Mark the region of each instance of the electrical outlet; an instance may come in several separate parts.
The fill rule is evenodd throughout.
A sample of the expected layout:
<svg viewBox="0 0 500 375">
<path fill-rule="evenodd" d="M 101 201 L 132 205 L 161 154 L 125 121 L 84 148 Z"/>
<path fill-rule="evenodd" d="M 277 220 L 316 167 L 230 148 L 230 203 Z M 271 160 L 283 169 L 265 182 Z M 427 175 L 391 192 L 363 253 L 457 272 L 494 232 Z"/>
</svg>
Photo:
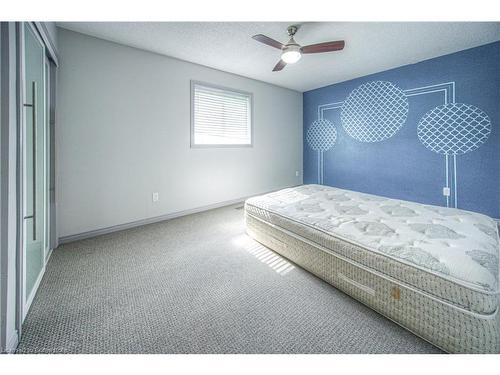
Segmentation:
<svg viewBox="0 0 500 375">
<path fill-rule="evenodd" d="M 450 188 L 448 187 L 443 187 L 443 195 L 446 196 L 450 196 Z"/>
<path fill-rule="evenodd" d="M 152 195 L 152 201 L 154 202 L 158 202 L 159 200 L 159 193 L 157 192 L 153 192 Z"/>
<path fill-rule="evenodd" d="M 298 171 L 296 171 L 295 174 L 296 177 L 299 177 L 300 176 L 300 172 Z"/>
</svg>

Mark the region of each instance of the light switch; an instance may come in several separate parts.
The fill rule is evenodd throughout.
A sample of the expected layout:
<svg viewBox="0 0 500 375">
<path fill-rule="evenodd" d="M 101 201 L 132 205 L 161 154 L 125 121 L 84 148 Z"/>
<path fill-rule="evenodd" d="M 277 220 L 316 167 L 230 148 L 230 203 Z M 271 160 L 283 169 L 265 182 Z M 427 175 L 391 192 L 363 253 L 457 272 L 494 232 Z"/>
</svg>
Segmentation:
<svg viewBox="0 0 500 375">
<path fill-rule="evenodd" d="M 443 187 L 443 195 L 446 196 L 450 196 L 450 188 L 448 187 Z"/>
<path fill-rule="evenodd" d="M 158 202 L 159 200 L 159 193 L 157 192 L 153 192 L 152 194 L 152 198 L 153 202 Z"/>
</svg>

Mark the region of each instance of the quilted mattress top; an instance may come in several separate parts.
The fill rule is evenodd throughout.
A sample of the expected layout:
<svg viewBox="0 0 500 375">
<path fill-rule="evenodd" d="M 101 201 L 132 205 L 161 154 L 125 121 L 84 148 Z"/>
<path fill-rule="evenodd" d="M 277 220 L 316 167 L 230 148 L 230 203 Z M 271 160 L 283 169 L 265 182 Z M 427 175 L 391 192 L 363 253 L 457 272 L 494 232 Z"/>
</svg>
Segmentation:
<svg viewBox="0 0 500 375">
<path fill-rule="evenodd" d="M 487 292 L 498 292 L 499 284 L 499 253 L 500 243 L 497 223 L 487 216 L 467 211 L 398 200 L 320 185 L 303 185 L 298 187 L 286 189 L 247 200 L 247 204 L 264 209 L 309 226 L 358 245 L 420 268 L 438 275 Z"/>
</svg>

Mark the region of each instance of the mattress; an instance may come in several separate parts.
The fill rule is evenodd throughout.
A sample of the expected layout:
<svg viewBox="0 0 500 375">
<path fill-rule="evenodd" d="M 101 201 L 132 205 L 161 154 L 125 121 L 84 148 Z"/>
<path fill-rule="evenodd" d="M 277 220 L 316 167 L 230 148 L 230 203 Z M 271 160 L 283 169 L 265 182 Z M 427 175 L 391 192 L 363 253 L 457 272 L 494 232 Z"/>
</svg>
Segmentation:
<svg viewBox="0 0 500 375">
<path fill-rule="evenodd" d="M 454 353 L 500 353 L 500 313 L 486 314 L 478 314 L 455 306 L 372 269 L 364 266 L 322 246 L 282 228 L 258 218 L 245 212 L 247 233 L 258 242 L 268 247 L 383 315 L 447 352 Z M 358 246 L 339 239 L 333 239 L 334 248 L 345 252 L 357 251 Z"/>
<path fill-rule="evenodd" d="M 484 215 L 467 211 L 426 205 L 318 185 L 304 185 L 248 199 L 245 203 L 245 215 L 247 232 L 251 237 L 421 337 L 448 352 L 457 353 L 500 353 L 499 270 L 499 232 L 497 222 Z"/>
<path fill-rule="evenodd" d="M 496 313 L 499 303 L 499 251 L 500 245 L 497 222 L 487 216 L 463 210 L 426 205 L 319 185 L 304 185 L 248 199 L 245 204 L 245 210 L 248 215 L 286 230 L 336 253 L 363 266 L 402 282 L 456 307 L 475 313 L 487 315 Z M 337 246 L 339 240 L 354 245 L 350 247 Z"/>
</svg>

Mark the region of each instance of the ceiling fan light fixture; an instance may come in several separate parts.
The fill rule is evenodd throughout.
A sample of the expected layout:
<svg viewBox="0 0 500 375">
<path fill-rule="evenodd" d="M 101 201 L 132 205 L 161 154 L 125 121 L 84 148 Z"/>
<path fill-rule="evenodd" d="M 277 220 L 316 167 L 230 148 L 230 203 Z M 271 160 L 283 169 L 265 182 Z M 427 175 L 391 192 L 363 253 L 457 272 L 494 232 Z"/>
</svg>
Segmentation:
<svg viewBox="0 0 500 375">
<path fill-rule="evenodd" d="M 345 44 L 344 40 L 331 41 L 302 46 L 295 42 L 294 37 L 298 29 L 298 25 L 292 25 L 288 27 L 287 31 L 290 38 L 287 44 L 283 44 L 263 34 L 259 34 L 252 36 L 253 39 L 259 42 L 280 50 L 281 50 L 281 58 L 271 71 L 275 72 L 282 71 L 287 64 L 292 64 L 298 62 L 303 54 L 315 54 L 342 50 L 344 48 Z"/>
<path fill-rule="evenodd" d="M 301 57 L 300 46 L 296 45 L 288 45 L 283 51 L 282 56 L 281 54 L 281 59 L 288 64 L 292 64 L 297 62 Z"/>
</svg>

